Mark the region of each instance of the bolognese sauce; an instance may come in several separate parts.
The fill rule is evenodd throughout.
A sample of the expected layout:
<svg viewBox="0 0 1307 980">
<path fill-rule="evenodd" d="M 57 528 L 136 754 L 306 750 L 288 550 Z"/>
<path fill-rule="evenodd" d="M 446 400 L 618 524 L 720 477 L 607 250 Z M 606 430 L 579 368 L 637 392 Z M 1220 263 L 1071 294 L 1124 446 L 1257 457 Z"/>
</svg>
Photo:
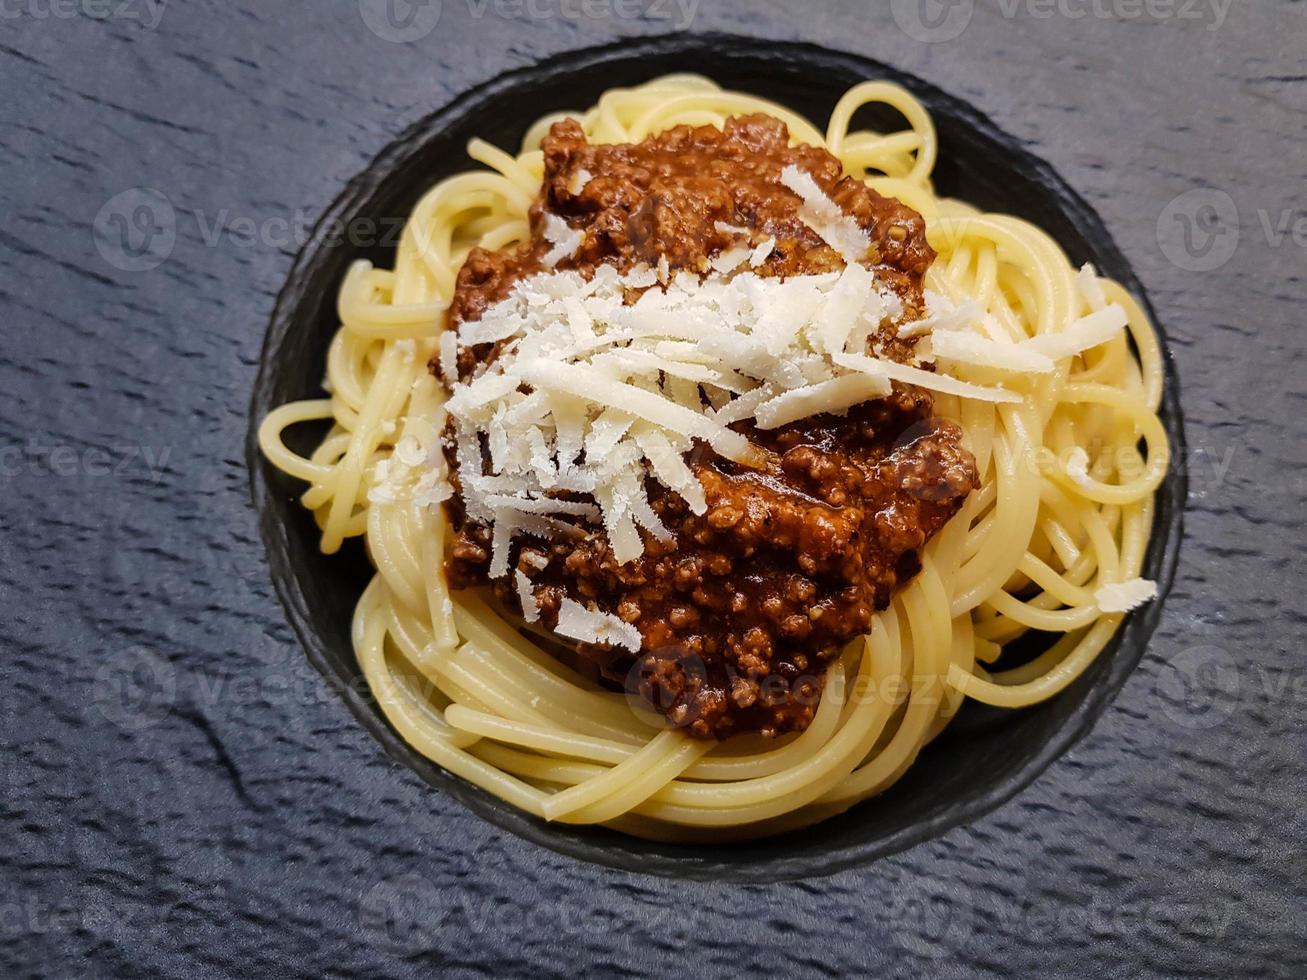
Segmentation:
<svg viewBox="0 0 1307 980">
<path fill-rule="evenodd" d="M 932 416 L 933 398 L 925 390 L 896 384 L 890 396 L 858 405 L 842 415 L 820 414 L 767 431 L 745 419 L 730 426 L 763 452 L 761 466 L 743 467 L 697 441 L 685 460 L 703 488 L 707 506 L 699 515 L 651 476 L 644 480 L 650 505 L 671 534 L 667 540 L 648 538 L 640 558 L 618 563 L 603 529 L 576 520 L 576 533 L 561 541 L 527 536 L 514 544 L 509 567 L 530 579 L 543 625 L 552 628 L 566 598 L 615 615 L 640 631 L 639 653 L 603 644 L 578 644 L 575 650 L 605 680 L 641 696 L 673 724 L 696 736 L 719 738 L 748 731 L 771 735 L 806 729 L 816 711 L 824 669 L 920 567 L 920 551 L 978 485 L 977 468 L 955 424 Z M 476 320 L 519 280 L 540 271 L 551 245 L 542 232 L 549 215 L 584 233 L 580 246 L 557 266 L 588 276 L 604 264 L 624 272 L 640 264 L 704 274 L 727 247 L 772 245 L 754 270 L 759 276 L 782 277 L 839 271 L 845 259 L 801 218 L 801 200 L 780 178 L 786 166 L 799 166 L 869 236 L 866 264 L 900 298 L 906 320 L 924 315 L 923 277 L 934 257 L 919 213 L 843 174 L 840 162 L 823 148 L 791 145 L 785 124 L 767 115 L 730 118 L 723 128 L 680 126 L 635 144 L 590 145 L 575 121 L 556 122 L 543 142 L 545 181 L 530 214 L 533 239 L 514 251 L 473 250 L 459 272 L 449 326 Z M 519 601 L 507 577 L 490 580 L 491 529 L 469 518 L 456 493 L 448 505 L 455 535 L 445 570 L 454 589 L 490 584 L 510 608 Z M 909 361 L 915 343 L 886 322 L 874 337 L 878 357 Z M 503 343 L 464 347 L 457 354 L 458 381 L 497 358 Z M 452 461 L 454 435 L 449 429 L 445 449 Z"/>
</svg>

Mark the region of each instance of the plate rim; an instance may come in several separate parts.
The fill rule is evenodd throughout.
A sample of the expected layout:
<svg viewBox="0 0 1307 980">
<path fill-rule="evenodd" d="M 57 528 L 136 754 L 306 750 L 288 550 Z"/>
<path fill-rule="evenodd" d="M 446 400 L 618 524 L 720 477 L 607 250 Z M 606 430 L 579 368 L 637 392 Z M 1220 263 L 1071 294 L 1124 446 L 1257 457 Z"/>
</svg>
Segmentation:
<svg viewBox="0 0 1307 980">
<path fill-rule="evenodd" d="M 1012 772 L 952 808 L 875 839 L 852 843 L 814 855 L 751 855 L 747 863 L 709 855 L 710 848 L 692 845 L 650 845 L 676 851 L 675 856 L 614 850 L 608 838 L 545 823 L 452 774 L 412 749 L 354 686 L 333 684 L 353 715 L 381 745 L 388 756 L 492 825 L 570 858 L 626 872 L 697 881 L 758 884 L 828 876 L 896 854 L 989 814 L 1024 790 L 1090 732 L 1144 658 L 1176 575 L 1187 495 L 1186 448 L 1178 372 L 1163 328 L 1139 279 L 1096 211 L 1054 168 L 968 102 L 904 70 L 858 54 L 802 41 L 776 41 L 714 31 L 627 39 L 562 52 L 497 75 L 469 89 L 408 126 L 357 173 L 320 216 L 284 278 L 260 348 L 259 365 L 248 408 L 245 454 L 251 492 L 271 580 L 291 627 L 314 668 L 329 682 L 336 674 L 325 644 L 311 624 L 310 605 L 289 560 L 291 545 L 287 524 L 275 519 L 274 492 L 257 441 L 257 428 L 272 405 L 272 356 L 301 322 L 294 315 L 304 296 L 305 281 L 329 236 L 433 135 L 480 104 L 489 105 L 544 73 L 590 69 L 613 62 L 710 50 L 716 57 L 754 62 L 763 56 L 829 64 L 873 78 L 890 76 L 929 102 L 942 102 L 983 136 L 1024 159 L 1038 178 L 1055 191 L 1065 215 L 1092 228 L 1095 244 L 1129 274 L 1123 285 L 1138 300 L 1158 331 L 1165 379 L 1160 415 L 1170 441 L 1170 470 L 1156 493 L 1157 505 L 1144 568 L 1158 583 L 1158 599 L 1130 613 L 1101 656 L 1111 657 L 1103 677 L 1072 705 L 1067 716 L 1038 750 Z"/>
</svg>

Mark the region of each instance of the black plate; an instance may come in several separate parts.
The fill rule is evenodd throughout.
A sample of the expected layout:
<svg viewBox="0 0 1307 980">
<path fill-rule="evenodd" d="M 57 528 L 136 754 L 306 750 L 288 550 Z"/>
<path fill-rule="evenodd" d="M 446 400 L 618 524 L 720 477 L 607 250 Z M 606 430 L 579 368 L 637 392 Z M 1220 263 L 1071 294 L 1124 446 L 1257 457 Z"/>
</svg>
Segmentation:
<svg viewBox="0 0 1307 980">
<path fill-rule="evenodd" d="M 253 431 L 267 411 L 289 400 L 318 395 L 329 340 L 337 328 L 335 294 L 349 264 L 360 256 L 389 267 L 394 247 L 385 234 L 434 181 L 470 166 L 463 149 L 473 135 L 515 150 L 526 127 L 545 112 L 589 106 L 607 88 L 638 83 L 667 72 L 705 71 L 723 85 L 777 100 L 822 125 L 841 93 L 865 78 L 893 79 L 911 89 L 932 113 L 941 140 L 936 189 L 984 208 L 1025 217 L 1052 234 L 1076 265 L 1087 260 L 1126 286 L 1150 310 L 1144 292 L 1093 209 L 1050 168 L 966 104 L 911 76 L 863 58 L 803 44 L 770 42 L 720 35 L 686 35 L 584 50 L 501 76 L 416 124 L 360 174 L 329 209 L 295 263 L 274 311 L 254 392 L 247 449 L 255 500 L 277 590 L 312 663 L 340 691 L 353 712 L 395 758 L 497 826 L 567 855 L 623 869 L 704 880 L 758 882 L 828 874 L 902 850 L 988 812 L 1017 793 L 1089 730 L 1139 661 L 1161 613 L 1161 599 L 1130 615 L 1115 639 L 1076 683 L 1045 704 L 1018 711 L 998 711 L 971 704 L 890 791 L 820 825 L 820 829 L 734 846 L 690 847 L 643 842 L 602 829 L 581 829 L 545 824 L 446 773 L 407 747 L 355 682 L 360 673 L 350 643 L 349 616 L 370 571 L 358 545 L 330 559 L 319 554 L 317 528 L 295 500 L 302 486 L 267 467 L 258 454 Z M 1165 596 L 1175 571 L 1187 481 L 1177 466 L 1159 489 L 1154 531 L 1143 569 Z M 1169 358 L 1162 414 L 1175 459 L 1185 458 L 1175 370 Z M 342 245 L 339 229 L 367 229 L 372 220 L 379 242 L 356 232 Z M 867 110 L 856 122 L 876 125 L 875 114 Z M 417 836 L 437 832 L 437 828 L 413 828 Z"/>
</svg>

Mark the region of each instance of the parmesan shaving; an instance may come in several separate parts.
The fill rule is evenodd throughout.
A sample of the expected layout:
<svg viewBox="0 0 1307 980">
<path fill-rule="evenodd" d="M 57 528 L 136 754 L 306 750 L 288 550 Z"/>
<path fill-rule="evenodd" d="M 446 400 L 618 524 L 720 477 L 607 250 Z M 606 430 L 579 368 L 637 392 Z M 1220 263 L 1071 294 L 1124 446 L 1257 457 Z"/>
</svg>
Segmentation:
<svg viewBox="0 0 1307 980">
<path fill-rule="evenodd" d="M 723 425 L 727 425 L 753 417 L 758 407 L 765 402 L 777 396 L 777 390 L 769 385 L 763 385 L 752 391 L 730 401 L 714 413 L 714 419 Z"/>
<path fill-rule="evenodd" d="M 572 228 L 561 218 L 549 211 L 545 217 L 543 236 L 554 247 L 541 258 L 543 266 L 552 270 L 558 263 L 575 255 L 585 237 L 583 232 Z"/>
<path fill-rule="evenodd" d="M 546 514 L 568 514 L 598 519 L 599 515 L 598 509 L 593 504 L 550 498 L 532 498 L 491 494 L 484 499 L 487 505 L 496 509 L 509 509 L 523 513 Z"/>
<path fill-rule="evenodd" d="M 646 264 L 641 263 L 633 268 L 621 280 L 624 286 L 634 289 L 644 289 L 655 285 L 658 281 L 658 275 Z"/>
<path fill-rule="evenodd" d="M 1094 597 L 1100 611 L 1104 613 L 1123 613 L 1128 612 L 1156 598 L 1158 594 L 1157 586 L 1154 581 L 1141 578 L 1134 578 L 1124 582 L 1102 585 L 1095 590 Z"/>
<path fill-rule="evenodd" d="M 1101 310 L 1109 304 L 1094 266 L 1090 263 L 1085 263 L 1080 269 L 1077 276 L 1077 289 L 1093 311 Z"/>
<path fill-rule="evenodd" d="M 582 168 L 574 173 L 569 183 L 568 190 L 571 195 L 578 195 L 586 187 L 592 178 L 591 172 L 586 169 Z"/>
<path fill-rule="evenodd" d="M 926 289 L 924 293 L 928 315 L 922 319 L 906 323 L 900 326 L 897 332 L 898 337 L 905 339 L 933 333 L 966 329 L 983 319 L 984 311 L 969 297 L 960 304 L 955 304 L 944 295 Z"/>
<path fill-rule="evenodd" d="M 734 270 L 743 264 L 750 258 L 751 251 L 746 245 L 721 252 L 710 261 L 711 268 L 718 273 L 725 274 Z"/>
<path fill-rule="evenodd" d="M 1083 487 L 1093 482 L 1088 472 L 1090 462 L 1088 454 L 1083 447 L 1077 446 L 1069 453 L 1065 468 L 1066 474 L 1075 482 Z"/>
<path fill-rule="evenodd" d="M 439 341 L 439 363 L 441 374 L 446 381 L 451 384 L 458 379 L 457 360 L 457 336 L 453 331 L 447 330 L 441 333 Z"/>
<path fill-rule="evenodd" d="M 791 163 L 783 169 L 780 176 L 781 183 L 803 200 L 800 217 L 850 264 L 860 261 L 870 249 L 871 241 L 866 232 L 821 190 L 812 176 Z"/>
<path fill-rule="evenodd" d="M 509 551 L 513 535 L 516 528 L 510 515 L 504 511 L 498 511 L 495 515 L 495 519 L 492 537 L 492 556 L 488 574 L 491 579 L 496 579 L 504 576 L 508 573 Z"/>
<path fill-rule="evenodd" d="M 637 628 L 612 614 L 589 609 L 569 598 L 562 598 L 556 628 L 557 633 L 580 642 L 620 647 L 633 652 L 639 652 L 643 640 Z"/>
<path fill-rule="evenodd" d="M 1001 388 L 991 388 L 978 385 L 896 362 L 857 354 L 836 354 L 833 359 L 842 366 L 892 380 L 944 393 L 975 400 L 999 403 L 1018 403 L 1022 400 L 1020 394 Z"/>
<path fill-rule="evenodd" d="M 949 331 L 931 334 L 933 355 L 962 363 L 1005 371 L 1024 373 L 1050 373 L 1054 367 L 1053 361 L 1047 356 L 1023 344 L 996 341 L 973 333 L 961 331 Z"/>
<path fill-rule="evenodd" d="M 1119 304 L 1110 304 L 1075 321 L 1062 333 L 1040 335 L 1023 342 L 1022 346 L 1038 352 L 1049 358 L 1058 359 L 1077 355 L 1107 342 L 1122 332 L 1127 324 L 1127 315 Z"/>
<path fill-rule="evenodd" d="M 515 570 L 514 575 L 517 592 L 522 609 L 524 619 L 529 623 L 537 622 L 540 617 L 540 611 L 531 582 L 521 570 Z"/>
<path fill-rule="evenodd" d="M 660 426 L 687 436 L 704 439 L 724 456 L 741 463 L 752 463 L 756 453 L 745 437 L 718 424 L 703 415 L 660 396 L 623 382 L 614 381 L 592 367 L 537 360 L 513 365 L 516 377 L 536 387 L 562 392 L 605 406 L 615 407 Z"/>
<path fill-rule="evenodd" d="M 818 413 L 842 414 L 854 405 L 890 394 L 891 386 L 887 378 L 864 374 L 850 374 L 824 382 L 789 391 L 758 406 L 755 413 L 759 429 L 772 429 Z"/>
<path fill-rule="evenodd" d="M 422 465 L 427 460 L 427 454 L 422 448 L 416 437 L 411 435 L 404 435 L 396 446 L 394 455 L 400 462 L 409 467 L 416 467 Z"/>
<path fill-rule="evenodd" d="M 701 515 L 707 511 L 706 497 L 702 486 L 676 450 L 660 432 L 645 429 L 634 434 L 636 441 L 650 463 L 655 476 L 669 489 L 677 493 L 686 500 L 694 514 Z"/>
</svg>

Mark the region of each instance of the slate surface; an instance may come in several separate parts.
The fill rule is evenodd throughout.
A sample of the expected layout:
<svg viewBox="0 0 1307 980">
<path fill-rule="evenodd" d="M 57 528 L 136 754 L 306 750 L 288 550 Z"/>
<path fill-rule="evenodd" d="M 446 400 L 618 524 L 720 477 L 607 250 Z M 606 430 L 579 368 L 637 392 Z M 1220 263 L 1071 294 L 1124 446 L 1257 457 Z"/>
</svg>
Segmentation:
<svg viewBox="0 0 1307 980">
<path fill-rule="evenodd" d="M 414 976 L 442 969 L 457 976 L 765 974 L 1302 976 L 1307 970 L 1306 674 L 1301 654 L 1307 345 L 1300 328 L 1307 254 L 1305 11 L 1301 2 L 989 0 L 932 3 L 622 2 L 452 0 L 418 9 L 406 28 L 371 0 L 306 3 L 8 0 L 0 10 L 0 270 L 0 528 L 0 672 L 0 972 L 7 976 Z M 688 884 L 584 866 L 493 830 L 388 760 L 303 659 L 270 588 L 241 453 L 249 392 L 268 315 L 302 234 L 349 178 L 406 125 L 498 71 L 571 48 L 679 27 L 692 12 L 692 27 L 827 43 L 897 65 L 967 99 L 1053 164 L 1100 211 L 1167 324 L 1184 387 L 1191 489 L 1179 578 L 1146 659 L 1093 733 L 1016 799 L 987 818 L 869 868 L 811 881 L 751 887 Z M 115 248 L 119 225 L 158 194 L 173 208 L 172 229 L 140 256 Z"/>
</svg>

